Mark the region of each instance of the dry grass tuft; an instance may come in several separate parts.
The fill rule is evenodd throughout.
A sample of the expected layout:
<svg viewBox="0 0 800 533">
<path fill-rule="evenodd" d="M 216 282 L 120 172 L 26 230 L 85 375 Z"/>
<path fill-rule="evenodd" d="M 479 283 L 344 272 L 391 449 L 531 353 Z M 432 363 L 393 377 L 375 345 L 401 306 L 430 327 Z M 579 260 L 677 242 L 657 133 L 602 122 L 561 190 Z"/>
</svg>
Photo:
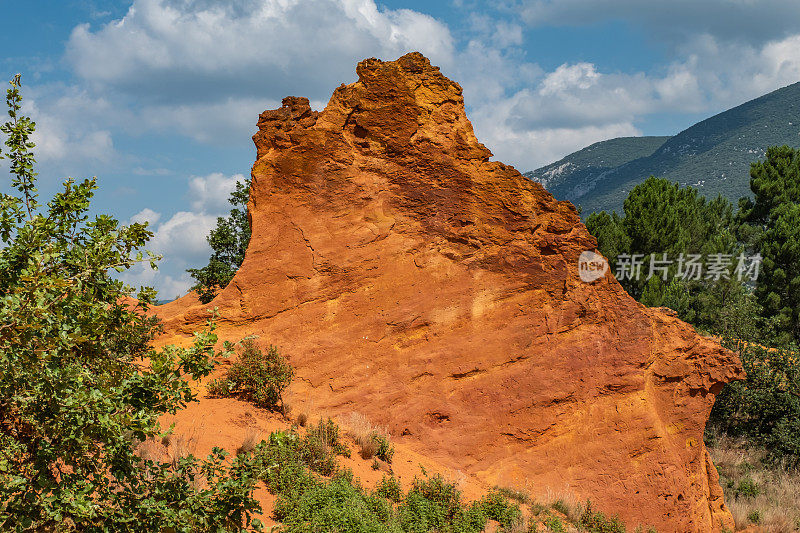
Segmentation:
<svg viewBox="0 0 800 533">
<path fill-rule="evenodd" d="M 301 427 L 306 427 L 306 426 L 308 422 L 308 415 L 305 413 L 301 413 L 297 416 L 296 423 Z"/>
<path fill-rule="evenodd" d="M 371 438 L 366 440 L 362 439 L 356 439 L 358 444 L 360 448 L 359 454 L 363 460 L 368 460 L 373 458 L 377 452 L 378 448 L 378 442 Z"/>
<path fill-rule="evenodd" d="M 236 456 L 252 452 L 256 447 L 257 444 L 262 440 L 261 436 L 261 432 L 255 429 L 250 429 L 244 438 L 242 442 L 238 447 L 236 451 Z"/>
<path fill-rule="evenodd" d="M 193 428 L 192 431 L 186 434 L 172 435 L 167 452 L 170 461 L 174 467 L 177 466 L 178 461 L 183 458 L 192 455 L 196 455 L 198 439 L 198 433 L 196 428 Z"/>
<path fill-rule="evenodd" d="M 164 455 L 164 447 L 151 438 L 144 441 L 135 446 L 135 452 L 141 459 L 146 461 L 161 462 Z"/>
<path fill-rule="evenodd" d="M 585 508 L 584 503 L 571 491 L 567 489 L 556 491 L 548 488 L 544 500 L 548 507 L 557 511 L 572 522 L 578 522 Z"/>
<path fill-rule="evenodd" d="M 735 520 L 737 531 L 757 525 L 767 531 L 777 533 L 790 533 L 800 530 L 800 472 L 788 470 L 780 466 L 764 465 L 765 452 L 759 449 L 748 447 L 745 442 L 724 436 L 716 436 L 714 440 L 714 446 L 709 446 L 708 449 L 720 475 L 720 483 L 724 491 L 726 503 Z"/>
<path fill-rule="evenodd" d="M 389 438 L 388 429 L 372 424 L 367 417 L 359 413 L 354 412 L 344 419 L 339 421 L 342 426 L 346 428 L 348 433 L 355 441 L 359 448 L 359 454 L 364 460 L 372 459 L 378 451 L 379 445 L 374 436 L 378 435 L 383 437 L 388 440 Z"/>
</svg>

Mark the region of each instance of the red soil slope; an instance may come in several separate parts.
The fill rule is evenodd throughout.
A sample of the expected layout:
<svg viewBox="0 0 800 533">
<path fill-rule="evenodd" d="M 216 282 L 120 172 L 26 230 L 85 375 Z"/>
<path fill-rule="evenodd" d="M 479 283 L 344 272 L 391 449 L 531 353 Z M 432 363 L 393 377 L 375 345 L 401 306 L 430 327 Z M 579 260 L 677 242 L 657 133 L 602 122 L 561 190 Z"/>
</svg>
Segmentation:
<svg viewBox="0 0 800 533">
<path fill-rule="evenodd" d="M 738 358 L 670 314 L 638 305 L 610 275 L 590 284 L 578 279 L 577 260 L 581 252 L 597 247 L 570 203 L 559 201 L 511 167 L 488 159 L 492 155 L 475 137 L 465 113 L 461 88 L 416 52 L 390 63 L 368 58 L 357 66 L 358 82 L 336 88 L 324 112 L 312 111 L 306 98 L 286 97 L 281 108 L 260 115 L 250 205 L 253 233 L 245 261 L 231 284 L 207 307 L 187 297 L 157 309 L 167 328 L 163 342 L 179 340 L 206 320 L 208 307 L 219 307 L 221 338 L 236 339 L 250 333 L 283 348 L 298 373 L 290 395 L 295 408 L 331 416 L 356 411 L 391 430 L 395 440 L 412 450 L 492 484 L 528 489 L 535 495 L 567 490 L 634 524 L 654 525 L 662 532 L 718 531 L 734 527 L 703 441 L 703 430 L 716 394 L 725 383 L 744 376 Z"/>
</svg>

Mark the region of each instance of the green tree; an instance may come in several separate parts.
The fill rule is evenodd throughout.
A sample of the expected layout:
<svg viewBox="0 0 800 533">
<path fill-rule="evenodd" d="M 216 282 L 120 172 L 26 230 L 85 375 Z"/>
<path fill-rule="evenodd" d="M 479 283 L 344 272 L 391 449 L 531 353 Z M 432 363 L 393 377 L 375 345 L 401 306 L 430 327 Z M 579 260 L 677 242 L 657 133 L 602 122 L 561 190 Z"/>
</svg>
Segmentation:
<svg viewBox="0 0 800 533">
<path fill-rule="evenodd" d="M 683 319 L 701 328 L 717 332 L 737 330 L 743 335 L 753 335 L 756 328 L 742 319 L 739 313 L 753 311 L 753 301 L 746 286 L 731 274 L 728 279 L 684 279 L 678 275 L 678 258 L 698 255 L 707 258 L 719 253 L 729 258 L 734 268 L 738 256 L 744 249 L 737 239 L 738 226 L 733 206 L 721 196 L 708 202 L 695 188 L 679 186 L 664 179 L 652 177 L 632 189 L 623 206 L 624 214 L 600 212 L 591 214 L 586 221 L 587 228 L 598 240 L 598 250 L 609 259 L 612 268 L 616 273 L 620 255 L 638 255 L 642 263 L 641 274 L 637 279 L 629 277 L 619 281 L 631 295 L 646 305 L 671 307 Z M 657 265 L 664 253 L 672 263 L 665 277 L 660 271 L 648 279 L 651 258 Z"/>
<path fill-rule="evenodd" d="M 218 217 L 216 225 L 207 238 L 208 242 L 212 249 L 212 254 L 207 265 L 201 268 L 187 270 L 197 283 L 191 288 L 197 292 L 202 303 L 209 303 L 221 289 L 227 286 L 243 262 L 251 234 L 251 229 L 247 209 L 247 203 L 249 199 L 250 181 L 245 182 L 237 182 L 236 187 L 229 197 L 229 202 L 233 207 L 227 217 Z"/>
<path fill-rule="evenodd" d="M 249 516 L 260 508 L 252 496 L 254 480 L 249 455 L 227 461 L 225 451 L 217 449 L 206 459 L 184 458 L 174 464 L 142 459 L 136 452 L 137 443 L 160 436 L 159 416 L 175 412 L 196 397 L 185 377 L 197 379 L 212 372 L 215 340 L 213 325 L 196 335 L 193 347 L 152 349 L 149 344 L 159 326 L 146 312 L 155 292 L 143 287 L 135 304 L 129 297 L 131 290 L 113 276 L 140 260 L 154 262 L 155 258 L 138 251 L 152 235 L 144 224 L 125 226 L 106 214 L 89 219 L 88 211 L 97 180 L 65 181 L 63 189 L 45 205 L 38 204 L 31 137 L 36 124 L 21 114 L 20 79 L 15 77 L 7 94 L 10 120 L 2 126 L 15 193 L 0 197 L 0 401 L 0 531 L 239 531 L 261 526 Z"/>
<path fill-rule="evenodd" d="M 787 146 L 769 148 L 764 160 L 751 164 L 751 189 L 754 195 L 753 199 L 743 199 L 740 203 L 740 217 L 746 225 L 742 233 L 749 245 L 764 258 L 755 293 L 766 317 L 773 320 L 778 334 L 777 343 L 800 340 L 800 151 Z"/>
</svg>

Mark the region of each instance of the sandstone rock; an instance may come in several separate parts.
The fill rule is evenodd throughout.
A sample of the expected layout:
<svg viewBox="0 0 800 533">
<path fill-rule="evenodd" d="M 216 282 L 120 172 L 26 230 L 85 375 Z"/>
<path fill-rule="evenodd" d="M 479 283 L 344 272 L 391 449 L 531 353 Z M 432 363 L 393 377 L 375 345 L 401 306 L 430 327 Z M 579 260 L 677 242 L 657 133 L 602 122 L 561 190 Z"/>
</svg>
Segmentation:
<svg viewBox="0 0 800 533">
<path fill-rule="evenodd" d="M 427 456 L 493 484 L 528 489 L 536 496 L 565 490 L 606 512 L 617 513 L 629 524 L 655 525 L 659 531 L 720 531 L 734 526 L 703 441 L 703 430 L 716 394 L 726 382 L 744 377 L 738 357 L 668 313 L 637 304 L 610 275 L 588 284 L 578 278 L 577 260 L 582 251 L 597 249 L 572 204 L 559 201 L 511 167 L 491 160 L 491 152 L 477 140 L 465 113 L 461 88 L 416 52 L 389 63 L 370 58 L 357 65 L 358 82 L 338 87 L 323 112 L 312 111 L 306 98 L 285 98 L 281 109 L 261 113 L 254 141 L 257 149 L 250 203 L 252 238 L 244 263 L 229 286 L 207 307 L 188 297 L 159 308 L 169 340 L 198 328 L 214 305 L 219 308 L 221 338 L 236 339 L 251 333 L 284 349 L 298 373 L 291 392 L 295 405 L 309 405 L 332 416 L 357 411 L 390 428 L 394 438 Z"/>
</svg>

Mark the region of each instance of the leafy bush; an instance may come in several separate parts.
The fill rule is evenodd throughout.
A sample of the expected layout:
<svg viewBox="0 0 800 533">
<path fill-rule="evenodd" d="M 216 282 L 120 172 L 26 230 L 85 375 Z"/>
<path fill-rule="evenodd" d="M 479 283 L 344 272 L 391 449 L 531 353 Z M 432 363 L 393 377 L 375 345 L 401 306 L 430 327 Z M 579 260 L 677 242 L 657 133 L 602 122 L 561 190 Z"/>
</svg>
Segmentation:
<svg viewBox="0 0 800 533">
<path fill-rule="evenodd" d="M 300 455 L 301 461 L 315 471 L 325 475 L 332 475 L 336 470 L 336 455 L 350 456 L 350 450 L 340 441 L 339 428 L 330 418 L 325 421 L 320 420 L 317 426 L 309 426 L 306 436 L 300 443 Z"/>
<path fill-rule="evenodd" d="M 545 519 L 544 523 L 548 530 L 552 533 L 566 533 L 566 529 L 563 523 L 559 517 L 554 516 L 550 516 Z"/>
<path fill-rule="evenodd" d="M 380 434 L 375 434 L 373 438 L 378 444 L 377 452 L 376 453 L 376 457 L 388 463 L 392 463 L 392 458 L 394 454 L 394 447 L 390 443 L 388 437 Z"/>
<path fill-rule="evenodd" d="M 592 510 L 591 502 L 587 502 L 587 505 L 580 518 L 581 525 L 585 527 L 589 533 L 626 533 L 626 529 L 623 523 L 615 516 L 608 518 L 601 512 Z"/>
<path fill-rule="evenodd" d="M 227 371 L 224 377 L 213 380 L 207 387 L 209 395 L 222 397 L 236 395 L 251 401 L 260 407 L 271 409 L 278 409 L 285 414 L 285 404 L 283 400 L 283 393 L 293 378 L 294 373 L 292 368 L 274 346 L 270 345 L 265 354 L 252 339 L 246 339 L 242 343 L 238 358 Z"/>
<path fill-rule="evenodd" d="M 292 500 L 284 497 L 279 498 L 275 505 L 275 515 L 281 519 L 287 533 L 315 531 L 334 531 L 360 533 L 383 533 L 389 531 L 401 531 L 395 524 L 391 524 L 392 512 L 390 504 L 383 498 L 368 494 L 360 487 L 352 484 L 347 478 L 337 477 L 328 483 L 315 485 Z"/>
<path fill-rule="evenodd" d="M 399 482 L 393 476 L 389 477 L 383 476 L 376 489 L 376 494 L 393 502 L 397 503 L 401 501 L 403 497 L 403 492 Z"/>
<path fill-rule="evenodd" d="M 364 460 L 369 459 L 374 456 L 390 464 L 394 453 L 394 448 L 391 444 L 387 436 L 373 431 L 361 439 L 357 439 L 360 443 L 360 449 L 359 454 Z"/>
<path fill-rule="evenodd" d="M 522 515 L 518 506 L 510 504 L 508 500 L 498 491 L 493 491 L 483 497 L 480 501 L 481 508 L 488 518 L 499 522 L 502 528 L 509 529 L 522 521 Z"/>
<path fill-rule="evenodd" d="M 753 498 L 757 496 L 761 492 L 758 486 L 751 478 L 746 478 L 741 480 L 736 488 L 736 493 L 737 497 Z"/>
<path fill-rule="evenodd" d="M 213 323 L 195 336 L 193 347 L 185 349 L 169 346 L 157 351 L 149 345 L 159 326 L 146 312 L 156 292 L 142 287 L 138 302 L 130 300 L 131 289 L 110 275 L 154 258 L 138 251 L 152 235 L 145 224 L 122 225 L 109 215 L 88 216 L 97 180 L 65 181 L 62 189 L 45 207 L 38 202 L 31 137 L 36 125 L 21 113 L 20 80 L 16 76 L 7 95 L 10 120 L 2 125 L 15 194 L 0 195 L 0 390 L 0 531 L 235 531 L 261 527 L 250 515 L 260 509 L 252 494 L 254 482 L 249 455 L 227 461 L 222 449 L 201 460 L 189 455 L 171 463 L 159 463 L 137 456 L 133 443 L 157 438 L 162 433 L 157 420 L 165 413 L 174 413 L 196 397 L 185 377 L 197 380 L 212 372 L 216 340 Z"/>
<path fill-rule="evenodd" d="M 726 345 L 738 350 L 747 376 L 746 381 L 731 383 L 724 388 L 718 397 L 711 414 L 711 421 L 714 428 L 734 436 L 747 437 L 750 441 L 764 446 L 772 462 L 784 462 L 791 466 L 800 466 L 800 353 L 792 349 L 769 349 L 753 344 L 734 343 L 729 341 Z"/>
</svg>

